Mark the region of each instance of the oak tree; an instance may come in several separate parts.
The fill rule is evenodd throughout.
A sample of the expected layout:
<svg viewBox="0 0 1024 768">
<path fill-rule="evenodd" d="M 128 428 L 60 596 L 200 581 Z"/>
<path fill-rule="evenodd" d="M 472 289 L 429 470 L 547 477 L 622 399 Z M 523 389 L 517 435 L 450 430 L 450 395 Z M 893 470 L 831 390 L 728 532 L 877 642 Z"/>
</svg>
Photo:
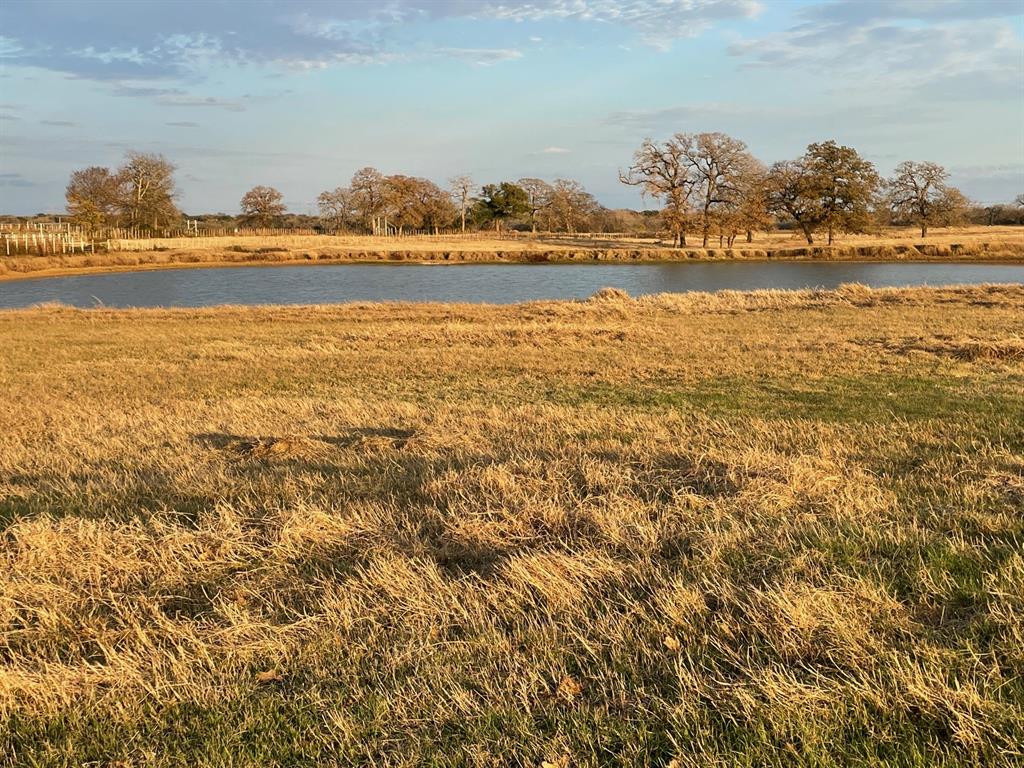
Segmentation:
<svg viewBox="0 0 1024 768">
<path fill-rule="evenodd" d="M 863 231 L 872 220 L 872 210 L 881 182 L 880 178 L 872 163 L 861 157 L 853 148 L 839 145 L 833 140 L 809 145 L 803 159 L 816 195 L 822 224 L 828 231 L 828 244 L 832 245 L 835 231 L 854 232 Z"/>
<path fill-rule="evenodd" d="M 948 173 L 943 167 L 935 163 L 906 161 L 897 166 L 887 185 L 889 206 L 897 220 L 911 222 L 920 228 L 922 238 L 926 237 L 929 226 L 949 225 L 962 218 L 968 205 L 966 198 L 959 190 L 946 184 Z"/>
<path fill-rule="evenodd" d="M 277 189 L 267 186 L 256 186 L 249 190 L 241 199 L 240 204 L 243 222 L 258 227 L 270 227 L 287 211 L 283 201 L 283 195 Z"/>
<path fill-rule="evenodd" d="M 107 168 L 94 166 L 73 172 L 66 189 L 67 211 L 75 221 L 90 231 L 113 222 L 118 213 L 122 197 L 122 187 L 120 179 Z"/>
</svg>

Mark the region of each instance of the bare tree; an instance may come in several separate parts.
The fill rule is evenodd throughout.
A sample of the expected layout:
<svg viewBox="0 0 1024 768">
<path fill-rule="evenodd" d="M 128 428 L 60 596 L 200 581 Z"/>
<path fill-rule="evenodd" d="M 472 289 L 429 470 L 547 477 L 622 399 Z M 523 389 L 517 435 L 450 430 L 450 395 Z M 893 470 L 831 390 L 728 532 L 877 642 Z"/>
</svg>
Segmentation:
<svg viewBox="0 0 1024 768">
<path fill-rule="evenodd" d="M 516 184 L 528 194 L 529 217 L 532 231 L 536 233 L 537 229 L 538 216 L 551 204 L 553 191 L 552 186 L 540 179 L 527 177 L 518 180 Z"/>
<path fill-rule="evenodd" d="M 449 179 L 449 189 L 453 199 L 455 200 L 459 207 L 461 222 L 461 232 L 465 233 L 466 225 L 466 214 L 469 200 L 472 192 L 475 188 L 475 184 L 470 176 L 466 175 L 458 175 Z"/>
<path fill-rule="evenodd" d="M 719 208 L 726 212 L 738 207 L 741 195 L 741 179 L 755 167 L 755 161 L 748 151 L 745 143 L 721 133 L 701 133 L 697 134 L 676 134 L 672 140 L 680 147 L 685 166 L 700 213 L 703 247 L 707 247 L 709 234 Z"/>
<path fill-rule="evenodd" d="M 594 197 L 589 193 L 576 181 L 561 179 L 557 179 L 550 188 L 550 198 L 546 210 L 557 228 L 563 229 L 570 234 L 574 234 L 595 213 L 599 210 L 600 206 Z"/>
<path fill-rule="evenodd" d="M 121 182 L 107 167 L 90 167 L 72 173 L 66 190 L 67 210 L 74 220 L 89 230 L 93 230 L 110 223 L 117 214 L 122 197 Z"/>
<path fill-rule="evenodd" d="M 333 190 L 323 192 L 316 198 L 321 220 L 330 228 L 334 230 L 346 227 L 352 222 L 355 217 L 351 191 L 344 187 L 338 187 Z"/>
<path fill-rule="evenodd" d="M 385 184 L 383 175 L 376 169 L 371 167 L 366 167 L 357 171 L 353 176 L 350 183 L 352 206 L 360 223 L 367 227 L 374 234 L 378 234 L 381 228 L 381 218 L 384 212 L 385 200 Z"/>
<path fill-rule="evenodd" d="M 956 189 L 947 185 L 948 173 L 943 167 L 935 163 L 906 161 L 897 166 L 887 185 L 889 206 L 897 220 L 914 222 L 920 229 L 922 239 L 926 237 L 929 226 L 948 224 L 962 216 L 966 207 L 966 198 Z"/>
<path fill-rule="evenodd" d="M 712 223 L 717 228 L 720 246 L 724 244 L 731 248 L 738 234 L 745 232 L 748 243 L 753 241 L 753 231 L 758 230 L 766 230 L 770 228 L 772 220 L 768 210 L 766 170 L 759 162 L 752 160 L 746 165 L 743 175 L 732 181 L 732 189 L 708 212 Z"/>
<path fill-rule="evenodd" d="M 688 172 L 684 149 L 679 142 L 673 139 L 659 145 L 650 139 L 645 139 L 641 146 L 634 154 L 633 163 L 624 173 L 620 171 L 620 181 L 625 184 L 639 187 L 644 195 L 649 195 L 665 204 L 664 218 L 673 236 L 673 247 L 685 246 L 690 210 L 690 200 L 693 190 L 693 184 Z"/>
<path fill-rule="evenodd" d="M 286 210 L 283 200 L 283 195 L 274 188 L 266 186 L 256 186 L 249 190 L 243 197 L 240 202 L 243 219 L 246 223 L 260 227 L 268 227 L 273 225 L 277 219 L 285 214 Z"/>
<path fill-rule="evenodd" d="M 177 193 L 174 177 L 175 166 L 161 155 L 129 152 L 124 163 L 117 175 L 122 185 L 123 198 L 122 205 L 129 221 L 134 224 L 147 224 L 151 221 L 154 228 L 162 221 L 168 221 L 180 215 L 174 203 Z"/>
</svg>

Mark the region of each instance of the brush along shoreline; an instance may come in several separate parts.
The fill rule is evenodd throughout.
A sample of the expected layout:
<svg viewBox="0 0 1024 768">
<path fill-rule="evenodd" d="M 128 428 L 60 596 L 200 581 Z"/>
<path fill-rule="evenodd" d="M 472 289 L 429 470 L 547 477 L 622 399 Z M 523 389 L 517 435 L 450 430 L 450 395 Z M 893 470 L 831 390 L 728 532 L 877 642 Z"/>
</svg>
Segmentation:
<svg viewBox="0 0 1024 768">
<path fill-rule="evenodd" d="M 814 246 L 777 248 L 559 248 L 535 248 L 471 250 L 417 248 L 413 249 L 289 248 L 254 245 L 199 249 L 181 248 L 104 252 L 68 255 L 28 256 L 0 256 L 0 280 L 167 268 L 278 265 L 381 264 L 505 264 L 672 263 L 696 261 L 875 261 L 964 262 L 1024 262 L 1024 243 L 1023 239 L 986 242 Z"/>
</svg>

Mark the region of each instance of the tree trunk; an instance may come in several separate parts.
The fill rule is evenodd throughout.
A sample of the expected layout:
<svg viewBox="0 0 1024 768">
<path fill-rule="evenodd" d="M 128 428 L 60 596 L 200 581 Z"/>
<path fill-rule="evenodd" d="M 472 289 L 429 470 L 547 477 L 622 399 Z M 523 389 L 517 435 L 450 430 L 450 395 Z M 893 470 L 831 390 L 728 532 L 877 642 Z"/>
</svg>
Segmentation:
<svg viewBox="0 0 1024 768">
<path fill-rule="evenodd" d="M 832 245 L 833 243 L 833 227 L 830 225 L 828 228 L 828 245 Z"/>
<path fill-rule="evenodd" d="M 680 233 L 680 241 L 681 247 L 686 247 L 687 244 L 686 239 L 686 232 L 684 231 Z"/>
<path fill-rule="evenodd" d="M 461 233 L 465 233 L 466 218 L 465 215 L 465 207 L 463 206 L 461 213 Z"/>
<path fill-rule="evenodd" d="M 746 242 L 748 243 L 752 243 L 753 241 L 752 230 L 747 229 L 746 234 Z"/>
<path fill-rule="evenodd" d="M 924 222 L 921 225 L 921 236 L 923 240 L 926 237 L 927 233 L 927 226 Z"/>
</svg>

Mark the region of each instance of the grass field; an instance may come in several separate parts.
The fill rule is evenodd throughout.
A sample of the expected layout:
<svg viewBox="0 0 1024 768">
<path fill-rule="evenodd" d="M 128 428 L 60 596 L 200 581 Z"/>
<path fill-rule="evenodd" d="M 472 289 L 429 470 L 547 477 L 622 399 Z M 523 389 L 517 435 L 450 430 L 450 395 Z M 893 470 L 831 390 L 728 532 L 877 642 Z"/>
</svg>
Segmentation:
<svg viewBox="0 0 1024 768">
<path fill-rule="evenodd" d="M 608 235 L 559 236 L 522 233 L 498 238 L 485 233 L 446 237 L 421 236 L 401 238 L 323 235 L 153 239 L 114 241 L 109 252 L 102 249 L 98 253 L 45 255 L 0 255 L 0 279 L 100 271 L 227 264 L 394 261 L 509 262 L 555 261 L 586 262 L 595 260 L 628 262 L 718 259 L 952 260 L 1024 260 L 1024 227 L 994 227 L 936 228 L 923 241 L 915 229 L 891 228 L 879 234 L 843 235 L 833 247 L 817 243 L 812 248 L 795 232 L 756 233 L 753 243 L 738 239 L 731 249 L 719 247 L 715 239 L 707 250 L 699 247 L 700 240 L 691 237 L 689 247 L 674 250 L 669 241 Z"/>
<path fill-rule="evenodd" d="M 608 291 L 589 301 L 509 306 L 411 305 L 111 311 L 50 307 L 0 314 L 0 764 L 139 766 L 375 765 L 380 766 L 997 766 L 1024 761 L 1024 287 L 880 290 L 847 285 L 837 291 L 629 297 Z"/>
</svg>

